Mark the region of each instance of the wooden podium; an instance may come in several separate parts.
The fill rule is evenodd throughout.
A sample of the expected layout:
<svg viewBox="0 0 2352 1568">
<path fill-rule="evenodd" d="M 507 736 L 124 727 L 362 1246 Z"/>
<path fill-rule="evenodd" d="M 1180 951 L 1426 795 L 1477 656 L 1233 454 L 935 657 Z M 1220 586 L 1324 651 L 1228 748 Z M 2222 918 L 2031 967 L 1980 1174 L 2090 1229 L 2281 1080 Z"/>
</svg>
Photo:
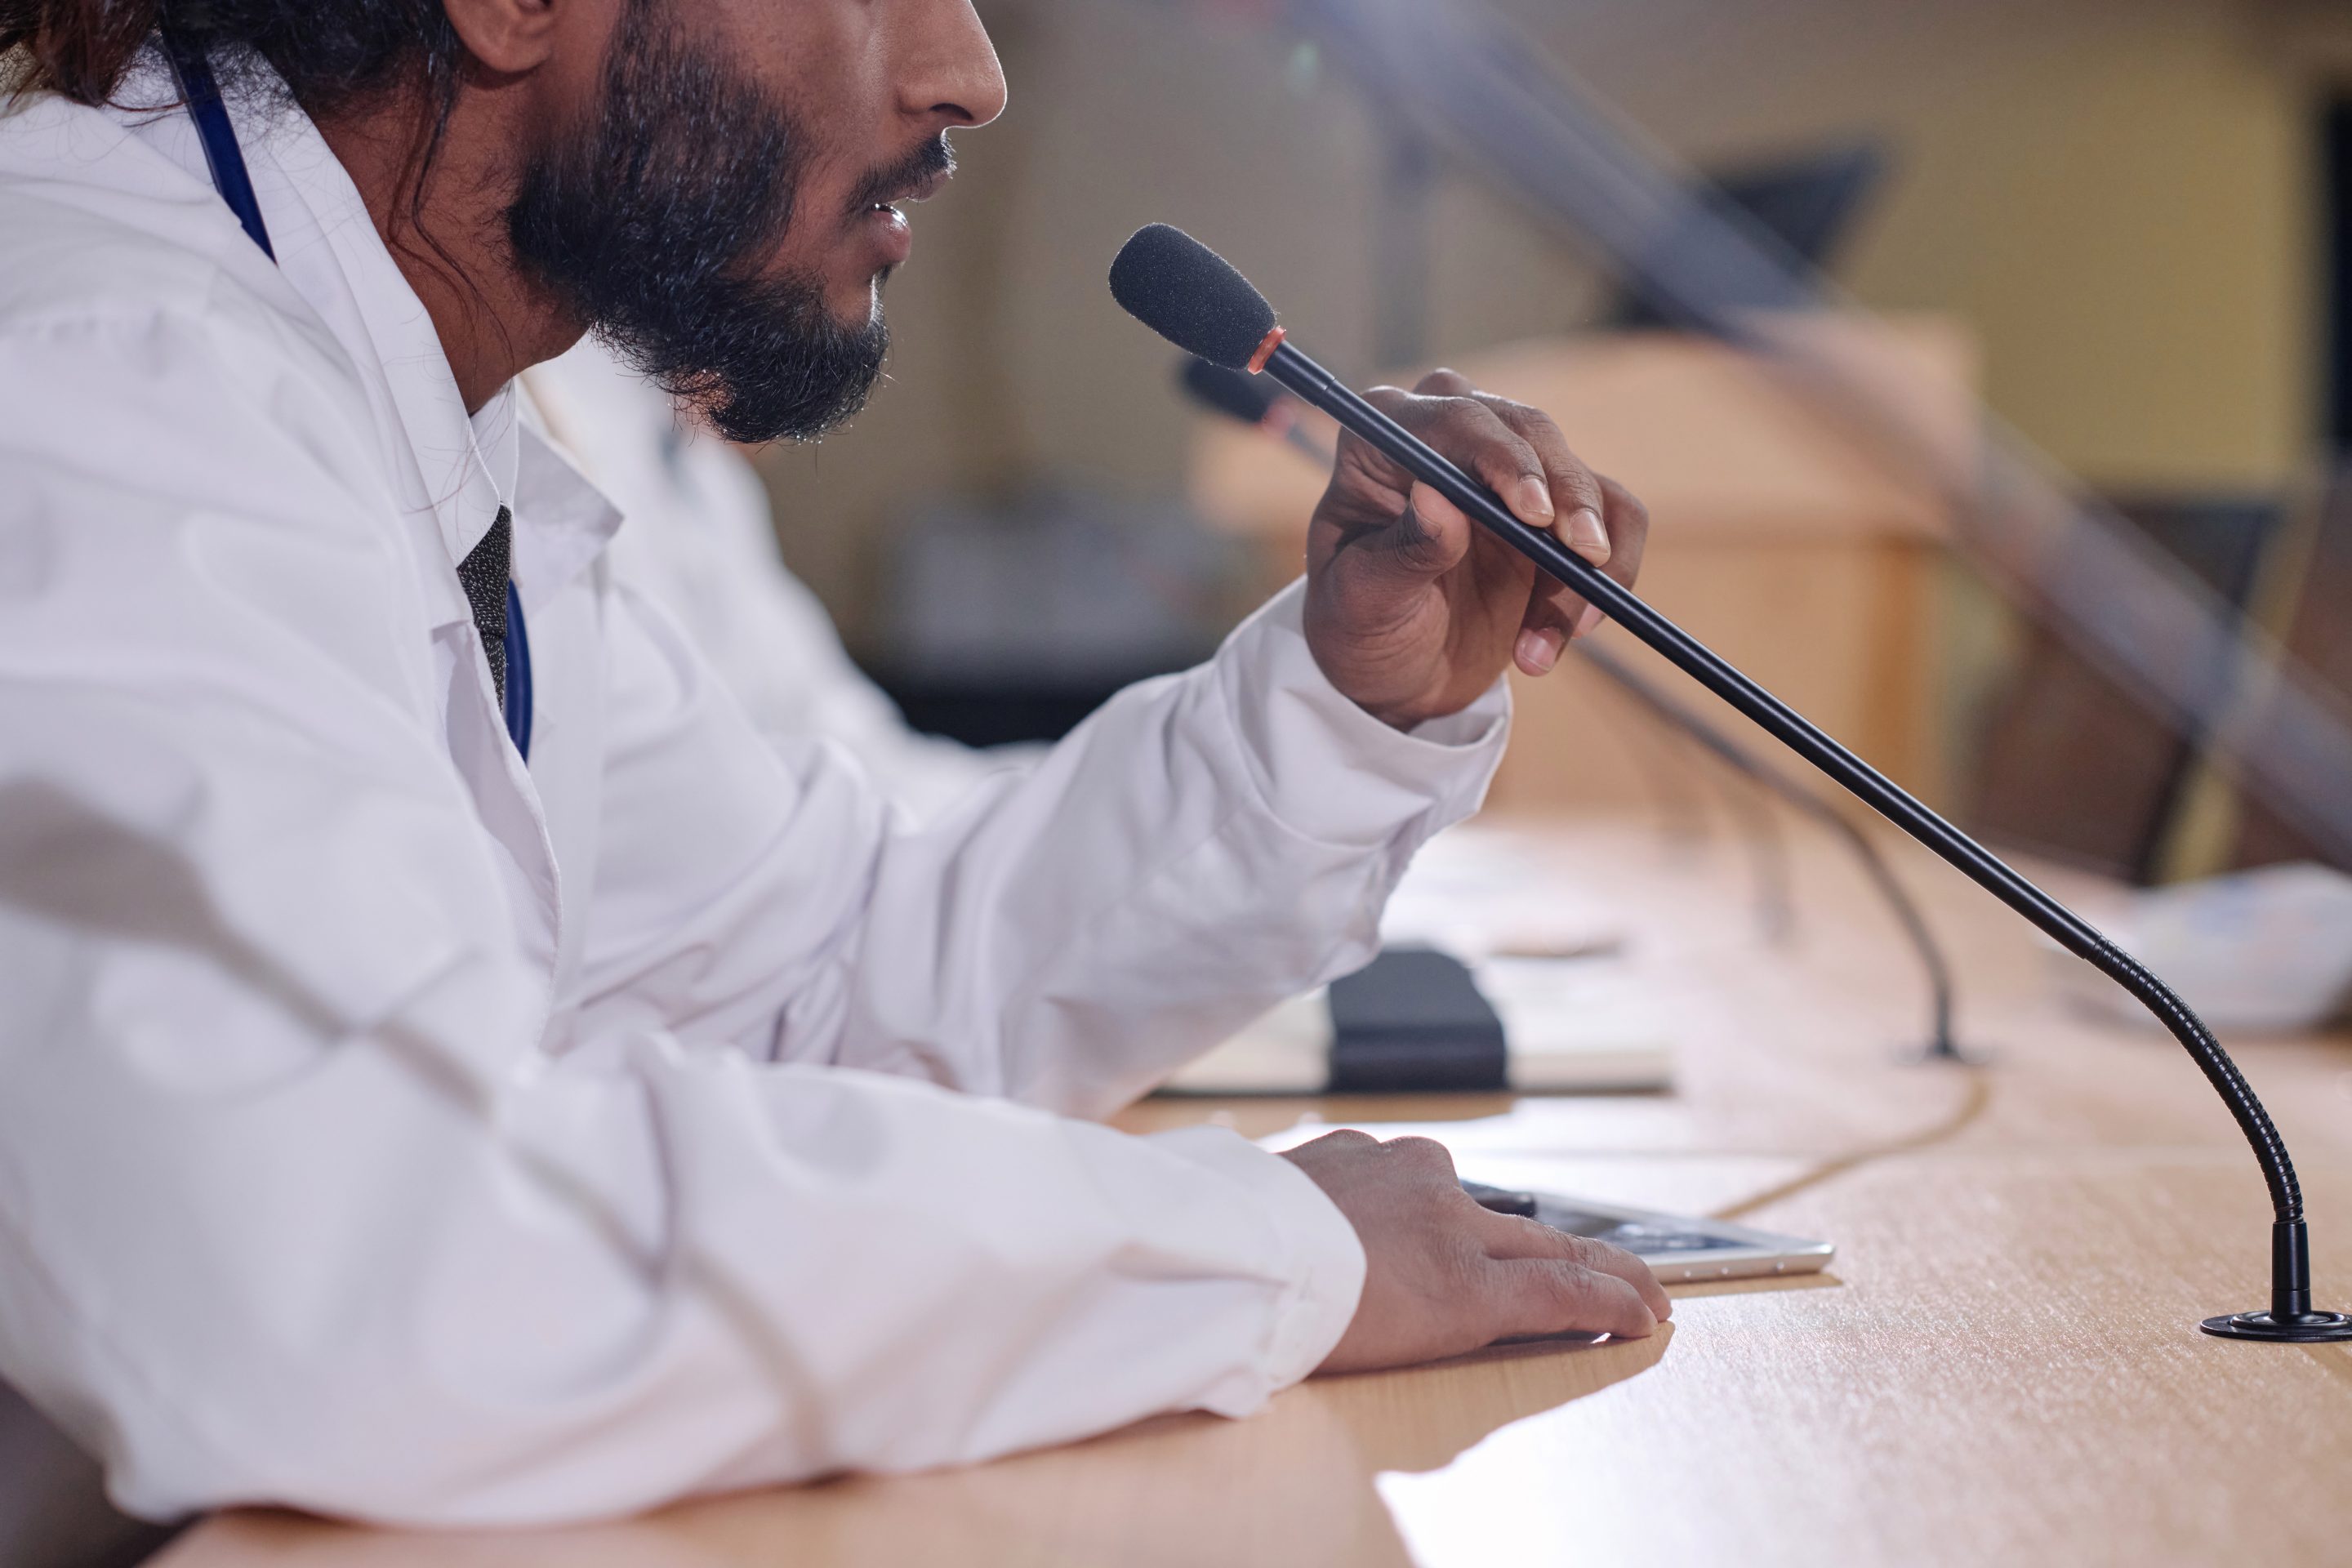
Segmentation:
<svg viewBox="0 0 2352 1568">
<path fill-rule="evenodd" d="M 1638 590 L 1659 609 L 1932 805 L 1946 801 L 1940 572 L 1949 521 L 1933 487 L 1906 479 L 1818 413 L 1770 367 L 1710 340 L 1643 332 L 1528 342 L 1469 356 L 1454 366 L 1482 387 L 1547 410 L 1587 463 L 1628 485 L 1650 509 L 1653 525 Z M 1571 652 L 1543 681 L 1514 678 L 1517 715 L 1513 743 L 1490 799 L 1501 810 L 1619 807 L 1655 796 L 1662 766 L 1688 772 L 1673 740 Z M 1974 343 L 1963 327 L 1945 318 L 1832 316 L 1787 322 L 1811 363 L 1832 362 L 1955 472 L 1966 472 L 1975 439 Z M 1191 472 L 1192 501 L 1213 524 L 1262 541 L 1273 581 L 1297 572 L 1305 524 L 1328 477 L 1286 446 L 1226 420 L 1202 418 Z M 1721 704 L 1612 627 L 1595 634 L 1612 650 L 1767 757 L 1806 772 Z"/>
</svg>

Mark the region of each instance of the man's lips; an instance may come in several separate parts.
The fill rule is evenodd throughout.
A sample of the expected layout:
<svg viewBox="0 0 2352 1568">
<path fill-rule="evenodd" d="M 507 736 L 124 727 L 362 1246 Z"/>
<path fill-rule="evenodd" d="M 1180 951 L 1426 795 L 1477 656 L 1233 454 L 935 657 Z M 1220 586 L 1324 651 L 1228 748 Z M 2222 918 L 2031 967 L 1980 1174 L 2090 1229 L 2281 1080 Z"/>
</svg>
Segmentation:
<svg viewBox="0 0 2352 1568">
<path fill-rule="evenodd" d="M 950 177 L 949 171 L 934 171 L 871 196 L 860 211 L 871 212 L 891 207 L 902 203 L 919 203 L 937 194 Z"/>
<path fill-rule="evenodd" d="M 891 167 L 877 172 L 854 196 L 848 218 L 850 227 L 871 242 L 878 266 L 888 268 L 903 264 L 911 249 L 911 231 L 901 205 L 923 201 L 939 192 L 956 169 L 953 155 L 944 136 Z"/>
<path fill-rule="evenodd" d="M 905 263 L 911 252 L 911 229 L 906 215 L 899 210 L 899 205 L 922 201 L 937 192 L 949 177 L 946 171 L 931 173 L 877 195 L 856 216 L 852 221 L 874 226 L 870 231 L 882 266 L 895 268 Z"/>
</svg>

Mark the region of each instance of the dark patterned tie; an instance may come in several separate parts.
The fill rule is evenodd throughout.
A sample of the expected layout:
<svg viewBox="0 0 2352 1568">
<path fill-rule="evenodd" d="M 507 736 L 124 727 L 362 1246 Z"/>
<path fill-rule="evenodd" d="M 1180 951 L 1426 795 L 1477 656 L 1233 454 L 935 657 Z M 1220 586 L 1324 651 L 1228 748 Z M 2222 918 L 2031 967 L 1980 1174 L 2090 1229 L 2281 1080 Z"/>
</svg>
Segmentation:
<svg viewBox="0 0 2352 1568">
<path fill-rule="evenodd" d="M 457 570 L 485 650 L 501 712 L 505 709 L 507 668 L 506 650 L 508 583 L 510 575 L 511 531 L 509 510 L 502 504 L 491 527 L 459 564 Z"/>
</svg>

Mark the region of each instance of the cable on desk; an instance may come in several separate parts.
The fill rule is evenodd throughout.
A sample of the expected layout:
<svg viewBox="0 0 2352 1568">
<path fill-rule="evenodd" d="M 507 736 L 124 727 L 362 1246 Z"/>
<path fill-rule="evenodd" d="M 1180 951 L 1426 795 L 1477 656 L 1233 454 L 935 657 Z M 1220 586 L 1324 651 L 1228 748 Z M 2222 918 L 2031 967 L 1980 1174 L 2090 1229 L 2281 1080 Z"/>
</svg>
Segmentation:
<svg viewBox="0 0 2352 1568">
<path fill-rule="evenodd" d="M 1588 661 L 1613 682 L 1620 692 L 1634 700 L 1728 772 L 1788 803 L 1828 829 L 1845 845 L 1897 921 L 1919 961 L 1928 983 L 1930 996 L 1930 1034 L 1923 1057 L 1937 1062 L 1965 1059 L 1953 1036 L 1954 988 L 1949 963 L 1919 910 L 1871 837 L 1828 802 L 1762 763 L 1681 701 L 1665 694 L 1607 650 L 1589 642 L 1580 645 Z"/>
<path fill-rule="evenodd" d="M 1734 1221 L 1853 1170 L 1891 1157 L 1920 1152 L 1951 1140 L 1977 1121 L 1988 1107 L 1991 1097 L 1991 1077 L 1982 1067 L 1962 1061 L 1954 1065 L 1965 1077 L 1965 1089 L 1960 1104 L 1952 1113 L 1927 1128 L 1893 1140 L 1869 1145 L 1830 1159 L 1809 1171 L 1759 1194 L 1710 1212 L 1710 1219 Z"/>
</svg>

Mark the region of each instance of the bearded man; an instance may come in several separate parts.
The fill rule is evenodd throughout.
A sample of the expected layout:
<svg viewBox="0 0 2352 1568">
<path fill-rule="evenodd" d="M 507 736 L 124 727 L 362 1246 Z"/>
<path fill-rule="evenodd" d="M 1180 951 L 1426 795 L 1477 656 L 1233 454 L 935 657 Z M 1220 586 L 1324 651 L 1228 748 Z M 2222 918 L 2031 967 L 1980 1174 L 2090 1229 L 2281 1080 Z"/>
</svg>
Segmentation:
<svg viewBox="0 0 2352 1568">
<path fill-rule="evenodd" d="M 950 135 L 1003 109 L 1002 73 L 965 0 L 0 0 L 9 107 L 0 134 L 0 1373 L 102 1461 L 117 1500 L 149 1518 L 261 1500 L 393 1522 L 526 1522 L 608 1515 L 716 1489 L 971 1461 L 1186 1407 L 1241 1415 L 1315 1369 L 1398 1365 L 1525 1333 L 1648 1333 L 1667 1305 L 1637 1259 L 1474 1205 L 1436 1144 L 1335 1134 L 1279 1158 L 1213 1128 L 1136 1139 L 1094 1122 L 1270 1005 L 1368 957 L 1381 904 L 1418 844 L 1475 807 L 1505 739 L 1504 666 L 1548 669 L 1583 611 L 1367 448 L 1349 445 L 1313 519 L 1307 571 L 1199 668 L 1127 691 L 1033 769 L 992 781 L 924 830 L 901 832 L 835 752 L 781 758 L 709 677 L 677 626 L 615 582 L 603 557 L 618 516 L 536 429 L 515 378 L 591 332 L 725 437 L 813 439 L 856 411 L 885 357 L 881 281 L 909 255 L 905 213 L 951 173 Z M 1440 376 L 1382 405 L 1541 524 L 1630 580 L 1644 526 L 1637 505 L 1582 468 L 1549 420 Z"/>
</svg>

